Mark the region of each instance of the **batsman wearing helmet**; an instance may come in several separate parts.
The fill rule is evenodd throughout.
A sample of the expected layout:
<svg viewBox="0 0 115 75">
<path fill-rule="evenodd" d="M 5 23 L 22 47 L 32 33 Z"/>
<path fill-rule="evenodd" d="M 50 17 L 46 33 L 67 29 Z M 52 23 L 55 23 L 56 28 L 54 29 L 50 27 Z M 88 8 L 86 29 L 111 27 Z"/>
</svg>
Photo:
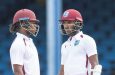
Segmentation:
<svg viewBox="0 0 115 75">
<path fill-rule="evenodd" d="M 59 75 L 101 75 L 102 66 L 100 64 L 99 66 L 97 51 L 96 44 L 94 39 L 88 35 L 84 34 L 81 30 L 83 26 L 83 20 L 81 15 L 80 12 L 74 9 L 69 9 L 65 11 L 62 16 L 60 22 L 60 26 L 62 34 L 69 36 L 68 40 L 63 43 L 61 49 L 61 67 Z"/>
<path fill-rule="evenodd" d="M 38 53 L 36 48 L 31 37 L 29 36 L 34 35 L 32 36 L 37 36 L 39 29 L 39 24 L 38 26 L 39 20 L 37 20 L 34 12 L 28 9 L 22 9 L 18 11 L 17 11 L 14 16 L 13 20 L 13 24 L 10 25 L 10 32 L 12 33 L 16 33 L 17 35 L 12 44 L 10 50 L 10 56 L 12 67 L 14 74 L 15 75 L 40 75 L 40 69 L 39 62 Z"/>
</svg>

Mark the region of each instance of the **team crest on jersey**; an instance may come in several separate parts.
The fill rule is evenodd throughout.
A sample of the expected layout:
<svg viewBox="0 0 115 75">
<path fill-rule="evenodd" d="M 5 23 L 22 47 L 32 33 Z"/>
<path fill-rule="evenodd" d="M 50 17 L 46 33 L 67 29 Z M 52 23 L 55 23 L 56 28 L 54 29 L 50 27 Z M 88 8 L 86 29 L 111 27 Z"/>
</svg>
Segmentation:
<svg viewBox="0 0 115 75">
<path fill-rule="evenodd" d="M 74 46 L 78 45 L 80 42 L 80 40 L 76 40 L 74 44 Z"/>
<path fill-rule="evenodd" d="M 68 10 L 67 12 L 66 10 L 63 15 L 63 17 L 67 17 L 69 14 Z"/>
</svg>

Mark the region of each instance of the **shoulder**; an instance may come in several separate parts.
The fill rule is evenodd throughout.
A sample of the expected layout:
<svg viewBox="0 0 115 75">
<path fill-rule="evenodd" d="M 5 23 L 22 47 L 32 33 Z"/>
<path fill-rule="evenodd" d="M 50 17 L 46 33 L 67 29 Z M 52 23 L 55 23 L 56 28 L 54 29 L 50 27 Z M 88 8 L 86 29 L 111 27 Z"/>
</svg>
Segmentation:
<svg viewBox="0 0 115 75">
<path fill-rule="evenodd" d="M 67 43 L 67 41 L 66 41 L 62 44 L 62 48 L 63 46 L 64 48 Z"/>
<path fill-rule="evenodd" d="M 19 44 L 17 45 L 22 45 L 24 42 L 24 38 L 22 38 L 16 37 L 13 42 L 14 43 Z"/>
<path fill-rule="evenodd" d="M 16 48 L 20 48 L 24 47 L 24 42 L 23 38 L 16 37 L 13 42 L 11 46 L 11 49 Z"/>
<path fill-rule="evenodd" d="M 95 42 L 95 39 L 92 37 L 86 34 L 84 34 L 84 40 L 87 42 Z"/>
<path fill-rule="evenodd" d="M 86 34 L 84 34 L 84 39 L 90 40 L 94 40 L 94 38 Z"/>
</svg>

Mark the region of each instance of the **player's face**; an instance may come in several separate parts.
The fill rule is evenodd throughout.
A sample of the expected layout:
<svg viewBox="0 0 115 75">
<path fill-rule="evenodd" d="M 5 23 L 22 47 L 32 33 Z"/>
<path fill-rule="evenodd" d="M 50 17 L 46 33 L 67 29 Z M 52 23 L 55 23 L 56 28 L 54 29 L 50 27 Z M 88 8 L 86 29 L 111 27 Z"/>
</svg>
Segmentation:
<svg viewBox="0 0 115 75">
<path fill-rule="evenodd" d="M 37 26 L 36 22 L 28 22 L 30 23 L 29 30 L 31 32 L 34 34 L 35 34 L 37 30 Z"/>
<path fill-rule="evenodd" d="M 65 32 L 68 34 L 72 33 L 74 30 L 73 29 L 75 25 L 74 21 L 63 21 L 63 24 Z"/>
</svg>

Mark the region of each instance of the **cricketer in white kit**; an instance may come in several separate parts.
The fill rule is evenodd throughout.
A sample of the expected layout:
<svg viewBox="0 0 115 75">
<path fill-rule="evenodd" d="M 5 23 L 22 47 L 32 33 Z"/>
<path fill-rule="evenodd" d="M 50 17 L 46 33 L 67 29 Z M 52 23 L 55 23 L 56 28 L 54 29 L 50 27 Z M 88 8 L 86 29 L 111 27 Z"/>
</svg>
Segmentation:
<svg viewBox="0 0 115 75">
<path fill-rule="evenodd" d="M 15 15 L 14 14 L 13 23 L 10 27 L 10 32 L 12 33 L 16 33 L 17 35 L 12 44 L 10 50 L 10 56 L 12 67 L 14 74 L 15 75 L 40 75 L 40 70 L 39 59 L 37 50 L 33 42 L 32 38 L 30 38 L 31 35 L 36 36 L 37 36 L 38 30 L 39 32 L 39 27 L 38 23 L 39 21 L 37 20 L 35 15 L 34 12 L 28 9 L 22 9 L 18 11 L 17 11 Z"/>
<path fill-rule="evenodd" d="M 73 9 L 69 9 L 67 10 L 66 10 L 61 18 L 60 23 L 61 32 L 64 34 L 69 36 L 68 40 L 63 43 L 61 49 L 61 67 L 59 75 L 101 75 L 102 66 L 99 64 L 98 59 L 96 44 L 94 39 L 88 35 L 84 34 L 83 33 L 81 30 L 83 26 L 83 20 L 81 15 L 77 10 Z"/>
</svg>

